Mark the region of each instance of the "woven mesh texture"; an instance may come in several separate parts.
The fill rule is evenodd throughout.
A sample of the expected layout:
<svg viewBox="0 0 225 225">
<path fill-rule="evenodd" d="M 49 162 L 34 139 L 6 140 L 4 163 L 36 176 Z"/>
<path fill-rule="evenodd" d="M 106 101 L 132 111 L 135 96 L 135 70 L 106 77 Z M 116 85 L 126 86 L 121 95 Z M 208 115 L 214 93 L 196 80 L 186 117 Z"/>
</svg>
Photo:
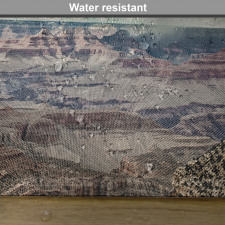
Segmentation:
<svg viewBox="0 0 225 225">
<path fill-rule="evenodd" d="M 225 129 L 225 40 L 225 28 L 197 27 L 193 24 L 176 25 L 151 24 L 152 18 L 145 18 L 145 23 L 137 24 L 117 22 L 98 23 L 88 18 L 84 21 L 76 22 L 59 19 L 26 19 L 14 20 L 9 18 L 0 20 L 0 195 L 116 196 L 148 196 L 225 197 L 225 158 L 224 147 Z M 167 18 L 167 24 L 171 21 L 179 21 L 179 18 Z"/>
</svg>

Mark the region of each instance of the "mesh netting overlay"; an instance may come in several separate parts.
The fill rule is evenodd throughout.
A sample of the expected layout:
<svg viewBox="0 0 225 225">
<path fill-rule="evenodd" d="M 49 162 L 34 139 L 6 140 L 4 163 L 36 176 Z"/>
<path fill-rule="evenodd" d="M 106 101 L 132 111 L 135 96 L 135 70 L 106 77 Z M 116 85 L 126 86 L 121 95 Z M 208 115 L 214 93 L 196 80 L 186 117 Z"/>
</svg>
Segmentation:
<svg viewBox="0 0 225 225">
<path fill-rule="evenodd" d="M 182 18 L 87 18 L 82 19 L 44 18 L 17 19 L 9 18 L 0 20 L 0 195 L 42 195 L 87 196 L 132 196 L 225 197 L 225 155 L 224 151 L 225 125 L 225 26 L 222 18 L 197 18 L 186 19 Z"/>
</svg>

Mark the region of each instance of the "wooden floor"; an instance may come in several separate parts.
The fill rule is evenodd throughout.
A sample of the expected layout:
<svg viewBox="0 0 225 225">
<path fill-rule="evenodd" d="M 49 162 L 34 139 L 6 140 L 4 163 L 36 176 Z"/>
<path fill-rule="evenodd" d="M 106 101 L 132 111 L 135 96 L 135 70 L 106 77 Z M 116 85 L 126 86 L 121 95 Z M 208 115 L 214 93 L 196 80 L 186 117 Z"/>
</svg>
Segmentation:
<svg viewBox="0 0 225 225">
<path fill-rule="evenodd" d="M 122 225 L 127 224 L 132 225 L 207 225 L 225 225 L 225 199 L 165 199 L 143 198 L 86 198 L 52 197 L 0 197 L 0 225 L 39 225 L 43 224 L 54 225 L 78 225 Z"/>
</svg>

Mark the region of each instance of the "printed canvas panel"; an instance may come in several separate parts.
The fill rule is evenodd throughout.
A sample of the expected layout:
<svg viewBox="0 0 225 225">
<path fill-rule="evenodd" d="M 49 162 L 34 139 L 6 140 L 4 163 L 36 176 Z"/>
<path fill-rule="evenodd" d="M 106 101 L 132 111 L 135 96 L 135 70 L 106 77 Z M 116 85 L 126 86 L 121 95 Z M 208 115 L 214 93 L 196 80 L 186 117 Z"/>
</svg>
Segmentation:
<svg viewBox="0 0 225 225">
<path fill-rule="evenodd" d="M 225 155 L 224 151 L 225 121 L 225 18 L 89 18 L 0 18 L 0 195 L 112 196 L 189 197 L 225 197 Z"/>
</svg>

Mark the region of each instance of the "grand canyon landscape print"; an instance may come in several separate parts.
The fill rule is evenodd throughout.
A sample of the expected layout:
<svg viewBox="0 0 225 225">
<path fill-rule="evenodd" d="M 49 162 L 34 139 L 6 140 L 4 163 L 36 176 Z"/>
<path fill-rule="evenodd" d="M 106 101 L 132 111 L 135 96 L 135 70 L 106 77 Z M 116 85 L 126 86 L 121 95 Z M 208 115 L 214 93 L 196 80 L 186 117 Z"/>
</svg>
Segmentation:
<svg viewBox="0 0 225 225">
<path fill-rule="evenodd" d="M 74 196 L 158 196 L 185 197 L 225 197 L 225 191 L 225 114 L 225 25 L 224 18 L 194 18 L 188 22 L 189 18 L 145 18 L 141 21 L 130 18 L 84 18 L 77 21 L 72 18 L 1 18 L 0 23 L 0 195 L 41 195 Z M 201 20 L 208 22 L 201 26 Z M 209 25 L 212 20 L 214 25 Z"/>
</svg>

